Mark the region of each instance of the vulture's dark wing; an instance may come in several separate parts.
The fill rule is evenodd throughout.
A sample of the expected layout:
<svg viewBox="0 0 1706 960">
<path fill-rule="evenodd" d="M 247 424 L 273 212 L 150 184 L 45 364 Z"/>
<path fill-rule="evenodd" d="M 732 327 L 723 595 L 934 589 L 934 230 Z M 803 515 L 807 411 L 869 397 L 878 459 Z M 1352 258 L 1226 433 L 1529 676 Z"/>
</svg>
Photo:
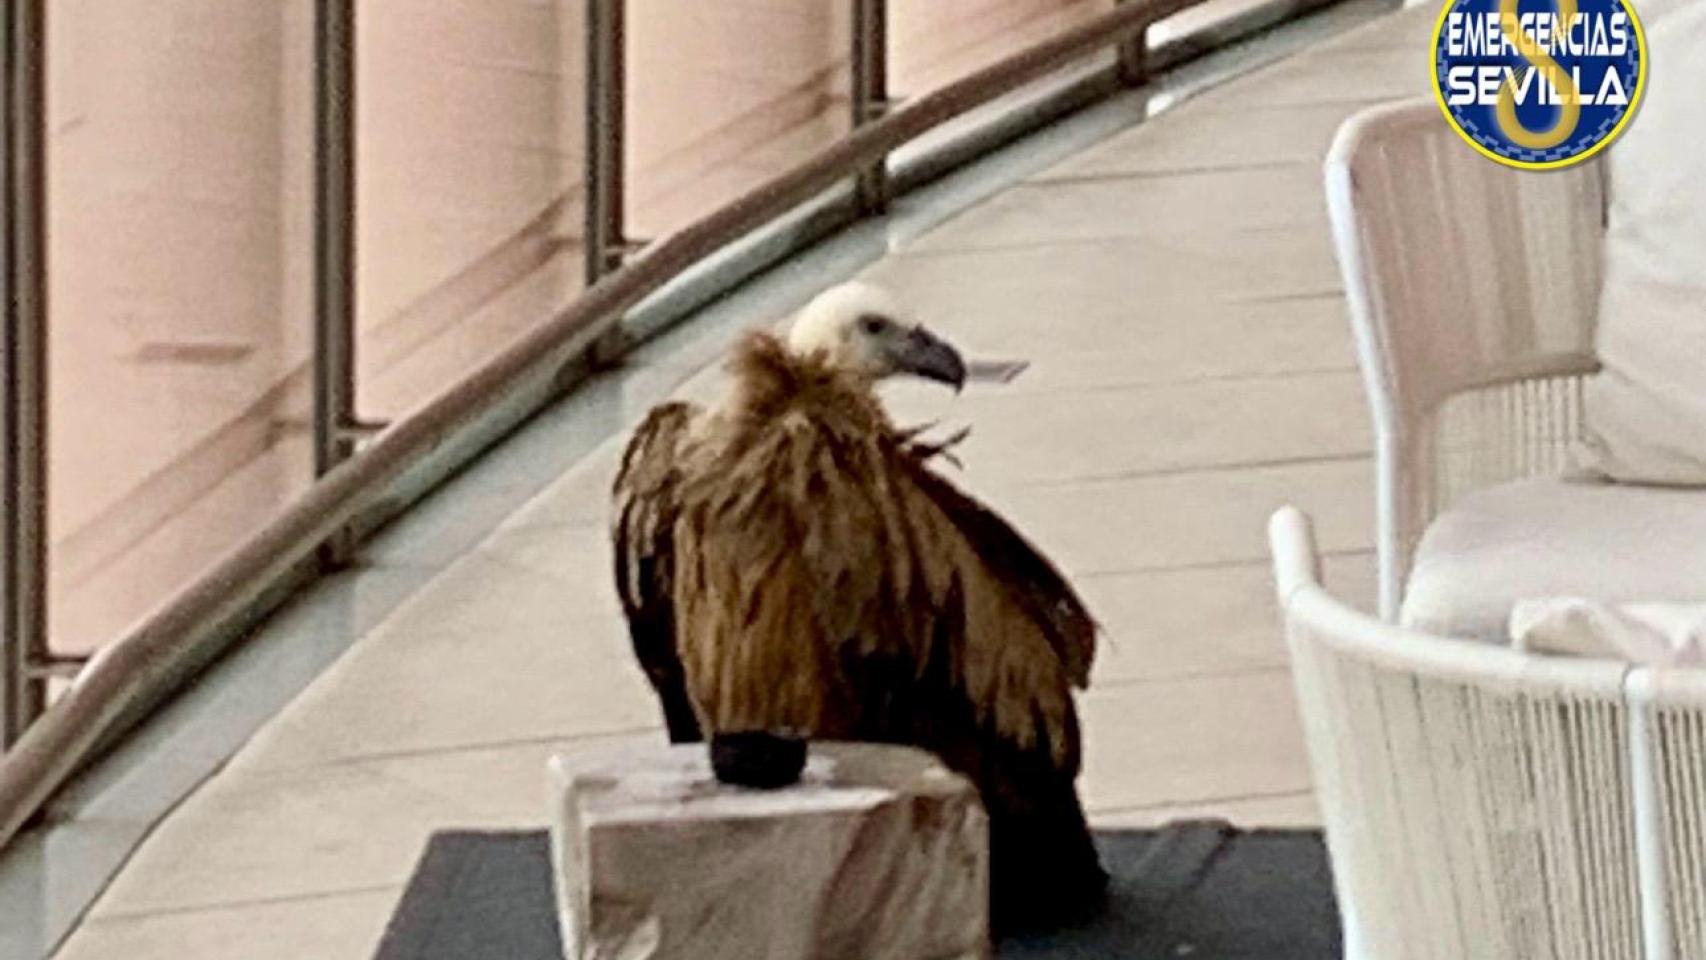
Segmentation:
<svg viewBox="0 0 1706 960">
<path fill-rule="evenodd" d="M 929 446 L 917 449 L 911 480 L 947 517 L 998 581 L 1011 592 L 1015 600 L 1044 633 L 1075 687 L 1086 688 L 1095 651 L 1097 627 L 1087 608 L 1057 568 L 1005 520 L 928 467 L 925 462 L 937 451 Z"/>
<path fill-rule="evenodd" d="M 626 449 L 613 489 L 613 524 L 614 569 L 617 591 L 627 620 L 636 657 L 660 699 L 671 741 L 679 744 L 703 739 L 688 692 L 677 644 L 673 588 L 675 565 L 674 527 L 679 509 L 680 451 L 698 409 L 690 404 L 675 402 L 656 406 L 635 432 Z"/>
<path fill-rule="evenodd" d="M 949 764 L 976 780 L 991 819 L 992 921 L 998 930 L 1077 921 L 1093 914 L 1106 883 L 1074 783 L 1081 759 L 1080 728 L 1069 694 L 1057 702 L 1048 694 L 1053 684 L 1087 687 L 1098 629 L 1084 604 L 1057 568 L 1005 520 L 930 468 L 928 461 L 940 453 L 934 447 L 905 445 L 898 460 L 909 482 L 896 485 L 917 492 L 963 540 L 969 554 L 960 562 L 967 595 L 949 594 L 940 605 L 948 621 L 938 621 L 938 632 L 951 636 L 957 626 L 961 675 L 956 684 L 982 707 L 995 706 L 979 732 L 968 737 L 928 738 Z M 973 664 L 987 657 L 1017 654 L 1028 665 L 979 697 Z M 1029 747 L 1012 736 L 1015 716 L 1028 712 L 1049 739 Z M 978 615 L 975 594 L 995 590 L 1007 598 L 1007 614 Z M 1035 671 L 1042 658 L 1052 656 L 1056 670 Z M 1029 678 L 1017 688 L 1031 693 L 1015 697 L 1011 677 Z M 1041 638 L 1046 652 L 1021 653 Z M 944 719 L 938 712 L 925 733 Z"/>
</svg>

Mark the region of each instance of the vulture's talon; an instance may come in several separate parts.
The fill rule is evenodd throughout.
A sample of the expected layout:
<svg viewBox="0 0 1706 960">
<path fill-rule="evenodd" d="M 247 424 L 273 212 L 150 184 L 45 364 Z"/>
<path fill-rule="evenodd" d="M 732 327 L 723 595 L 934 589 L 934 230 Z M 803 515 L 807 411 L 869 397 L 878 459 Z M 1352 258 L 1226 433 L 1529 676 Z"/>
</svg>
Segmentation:
<svg viewBox="0 0 1706 960">
<path fill-rule="evenodd" d="M 940 441 L 928 442 L 917 439 L 921 434 L 937 425 L 937 420 L 926 424 L 896 432 L 901 440 L 903 449 L 910 455 L 921 461 L 927 461 L 933 458 L 939 457 L 959 469 L 964 469 L 963 463 L 950 451 L 968 438 L 971 431 L 970 425 L 963 427 Z"/>
<path fill-rule="evenodd" d="M 897 429 L 895 433 L 896 438 L 902 446 L 909 446 L 921 436 L 938 425 L 940 420 L 931 420 L 913 427 Z"/>
</svg>

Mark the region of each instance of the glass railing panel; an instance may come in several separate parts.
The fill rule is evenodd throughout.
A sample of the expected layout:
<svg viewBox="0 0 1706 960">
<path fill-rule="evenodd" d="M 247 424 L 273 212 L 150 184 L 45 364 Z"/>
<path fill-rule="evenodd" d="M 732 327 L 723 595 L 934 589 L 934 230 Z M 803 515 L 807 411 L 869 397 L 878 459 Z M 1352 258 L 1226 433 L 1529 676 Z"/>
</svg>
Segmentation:
<svg viewBox="0 0 1706 960">
<path fill-rule="evenodd" d="M 889 0 L 889 87 L 893 98 L 918 97 L 1112 8 L 1115 0 Z"/>
<path fill-rule="evenodd" d="M 721 0 L 715 3 L 683 3 L 678 0 L 629 0 L 627 12 L 627 220 L 631 237 L 659 237 L 728 202 L 837 140 L 849 127 L 848 79 L 851 4 L 845 0 Z"/>
<path fill-rule="evenodd" d="M 357 6 L 357 411 L 365 420 L 395 418 L 468 372 L 530 326 L 546 320 L 581 289 L 580 204 L 584 104 L 584 0 L 363 0 Z"/>
<path fill-rule="evenodd" d="M 145 4 L 55 4 L 48 19 L 49 446 L 50 636 L 56 655 L 86 654 L 117 636 L 255 530 L 312 480 L 306 428 L 307 233 L 304 218 L 311 172 L 311 26 L 308 3 L 208 3 L 203 0 L 153 0 Z"/>
</svg>

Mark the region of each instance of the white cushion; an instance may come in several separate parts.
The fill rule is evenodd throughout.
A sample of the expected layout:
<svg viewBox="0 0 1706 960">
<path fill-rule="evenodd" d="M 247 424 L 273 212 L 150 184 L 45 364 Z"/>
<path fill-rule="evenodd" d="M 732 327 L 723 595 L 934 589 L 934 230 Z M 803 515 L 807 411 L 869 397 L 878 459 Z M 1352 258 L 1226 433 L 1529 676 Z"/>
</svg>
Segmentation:
<svg viewBox="0 0 1706 960">
<path fill-rule="evenodd" d="M 1403 624 L 1437 634 L 1505 642 L 1511 611 L 1519 599 L 1554 596 L 1584 596 L 1612 602 L 1706 602 L 1706 492 L 1651 487 L 1577 483 L 1545 477 L 1489 488 L 1466 495 L 1431 524 L 1417 550 L 1400 615 Z"/>
<path fill-rule="evenodd" d="M 1581 466 L 1619 481 L 1706 486 L 1706 326 L 1706 178 L 1699 163 L 1706 153 L 1706 0 L 1666 6 L 1663 18 L 1648 24 L 1649 73 L 1642 103 L 1623 135 L 1608 151 L 1609 198 L 1596 349 L 1605 370 L 1589 383 L 1586 401 L 1588 437 L 1578 456 Z"/>
<path fill-rule="evenodd" d="M 1509 635 L 1514 649 L 1531 652 L 1617 659 L 1643 666 L 1658 667 L 1702 666 L 1706 661 L 1706 603 L 1681 604 L 1649 603 L 1616 604 L 1579 597 L 1550 597 L 1518 601 L 1511 614 Z"/>
</svg>

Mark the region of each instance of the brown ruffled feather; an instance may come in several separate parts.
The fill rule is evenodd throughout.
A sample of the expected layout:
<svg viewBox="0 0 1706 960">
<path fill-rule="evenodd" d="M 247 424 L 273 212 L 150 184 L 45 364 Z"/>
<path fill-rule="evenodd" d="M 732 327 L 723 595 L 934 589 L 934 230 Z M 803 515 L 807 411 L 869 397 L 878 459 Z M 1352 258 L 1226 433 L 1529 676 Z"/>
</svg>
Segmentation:
<svg viewBox="0 0 1706 960">
<path fill-rule="evenodd" d="M 913 743 L 933 750 L 979 785 L 994 822 L 997 880 L 1053 863 L 1083 878 L 1100 878 L 1074 788 L 1082 748 L 1071 688 L 1087 684 L 1097 630 L 1079 597 L 1052 564 L 1004 521 L 928 467 L 931 450 L 891 424 L 868 383 L 811 358 L 796 358 L 774 337 L 758 332 L 740 343 L 728 364 L 735 386 L 729 403 L 683 424 L 678 410 L 634 437 L 618 485 L 618 576 L 633 576 L 648 559 L 635 553 L 635 543 L 669 554 L 667 593 L 624 585 L 624 602 L 634 623 L 633 596 L 668 608 L 684 686 L 700 723 L 713 730 L 792 727 L 822 738 Z"/>
</svg>

